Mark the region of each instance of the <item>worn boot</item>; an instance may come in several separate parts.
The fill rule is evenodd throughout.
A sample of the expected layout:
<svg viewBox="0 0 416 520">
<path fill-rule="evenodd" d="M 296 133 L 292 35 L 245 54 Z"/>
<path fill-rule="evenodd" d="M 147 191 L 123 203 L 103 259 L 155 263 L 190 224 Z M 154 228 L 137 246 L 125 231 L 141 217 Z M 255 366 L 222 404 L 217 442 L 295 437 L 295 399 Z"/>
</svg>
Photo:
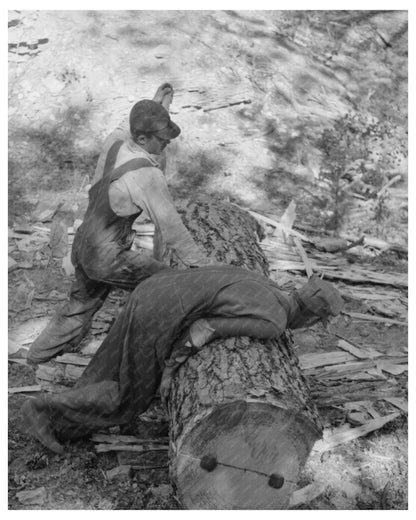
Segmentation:
<svg viewBox="0 0 416 520">
<path fill-rule="evenodd" d="M 26 401 L 22 407 L 21 411 L 26 429 L 27 432 L 37 438 L 37 440 L 52 451 L 58 454 L 64 454 L 64 448 L 57 440 L 53 429 L 50 411 L 47 403 L 41 399 L 32 399 L 27 401 Z"/>
</svg>

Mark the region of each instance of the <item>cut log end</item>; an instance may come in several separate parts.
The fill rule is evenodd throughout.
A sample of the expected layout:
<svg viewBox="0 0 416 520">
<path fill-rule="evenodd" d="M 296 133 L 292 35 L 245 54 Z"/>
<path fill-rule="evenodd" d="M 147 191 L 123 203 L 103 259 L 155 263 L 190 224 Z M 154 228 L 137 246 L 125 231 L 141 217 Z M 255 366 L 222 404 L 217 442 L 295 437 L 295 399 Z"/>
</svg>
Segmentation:
<svg viewBox="0 0 416 520">
<path fill-rule="evenodd" d="M 260 402 L 235 401 L 231 403 L 219 405 L 186 435 L 176 454 L 176 466 L 175 470 L 177 487 L 181 494 L 181 502 L 186 509 L 282 509 L 288 506 L 290 496 L 296 487 L 299 470 L 303 466 L 313 444 L 320 436 L 314 425 L 303 417 L 268 403 Z"/>
</svg>

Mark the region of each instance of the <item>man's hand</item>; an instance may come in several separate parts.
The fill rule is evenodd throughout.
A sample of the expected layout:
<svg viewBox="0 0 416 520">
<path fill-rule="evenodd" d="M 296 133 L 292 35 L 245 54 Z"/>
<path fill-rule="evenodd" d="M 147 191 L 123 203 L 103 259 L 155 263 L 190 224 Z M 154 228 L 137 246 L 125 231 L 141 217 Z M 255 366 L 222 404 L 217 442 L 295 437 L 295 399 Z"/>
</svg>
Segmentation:
<svg viewBox="0 0 416 520">
<path fill-rule="evenodd" d="M 173 98 L 173 86 L 169 83 L 164 83 L 159 86 L 154 96 L 153 101 L 160 103 L 168 111 Z"/>
</svg>

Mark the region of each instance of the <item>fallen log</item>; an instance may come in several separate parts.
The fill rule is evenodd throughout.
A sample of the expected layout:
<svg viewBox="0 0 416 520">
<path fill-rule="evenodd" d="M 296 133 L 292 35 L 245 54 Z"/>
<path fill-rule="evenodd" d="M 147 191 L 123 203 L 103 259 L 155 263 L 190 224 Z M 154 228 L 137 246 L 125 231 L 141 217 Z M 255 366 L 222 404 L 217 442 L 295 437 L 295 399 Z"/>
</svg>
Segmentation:
<svg viewBox="0 0 416 520">
<path fill-rule="evenodd" d="M 241 337 L 213 342 L 187 361 L 180 369 L 175 379 L 170 398 L 170 471 L 183 507 L 189 509 L 285 509 L 296 486 L 299 472 L 321 430 L 320 422 L 294 352 L 292 335 L 286 332 L 279 340 L 263 341 Z M 258 243 L 260 228 L 253 217 L 235 206 L 216 203 L 200 202 L 188 206 L 182 213 L 182 218 L 197 242 L 203 246 L 210 257 L 268 275 L 267 261 Z"/>
</svg>

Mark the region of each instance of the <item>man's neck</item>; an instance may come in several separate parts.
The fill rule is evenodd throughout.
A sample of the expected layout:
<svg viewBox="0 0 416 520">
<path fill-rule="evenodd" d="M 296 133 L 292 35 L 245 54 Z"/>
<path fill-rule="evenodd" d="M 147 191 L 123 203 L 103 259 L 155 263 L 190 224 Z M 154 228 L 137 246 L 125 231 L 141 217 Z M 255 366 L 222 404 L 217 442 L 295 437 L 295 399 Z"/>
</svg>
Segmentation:
<svg viewBox="0 0 416 520">
<path fill-rule="evenodd" d="M 160 167 L 159 156 L 154 155 L 147 152 L 144 148 L 134 141 L 132 137 L 130 137 L 127 142 L 127 144 L 129 148 L 132 152 L 138 153 L 143 156 L 147 158 L 153 163 L 155 167 Z"/>
</svg>

